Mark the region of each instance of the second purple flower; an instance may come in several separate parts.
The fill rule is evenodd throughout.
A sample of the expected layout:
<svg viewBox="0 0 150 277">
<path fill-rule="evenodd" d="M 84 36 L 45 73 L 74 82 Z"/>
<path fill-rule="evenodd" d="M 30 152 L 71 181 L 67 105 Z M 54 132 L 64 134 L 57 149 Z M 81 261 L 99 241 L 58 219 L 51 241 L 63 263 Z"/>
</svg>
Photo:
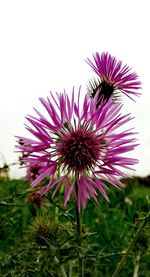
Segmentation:
<svg viewBox="0 0 150 277">
<path fill-rule="evenodd" d="M 90 65 L 94 71 L 99 77 L 99 79 L 94 79 L 94 81 L 90 82 L 89 83 L 89 90 L 91 94 L 92 97 L 94 97 L 97 91 L 99 95 L 99 99 L 102 95 L 107 101 L 111 96 L 115 95 L 116 96 L 120 96 L 119 93 L 120 92 L 132 99 L 133 99 L 134 96 L 138 96 L 139 94 L 138 90 L 141 88 L 141 83 L 138 79 L 138 75 L 134 72 L 133 73 L 131 69 L 129 66 L 125 65 L 122 64 L 122 61 L 118 60 L 113 56 L 112 56 L 106 52 L 104 52 L 100 55 L 97 51 L 93 57 L 94 61 L 91 61 L 88 57 L 87 62 Z"/>
</svg>

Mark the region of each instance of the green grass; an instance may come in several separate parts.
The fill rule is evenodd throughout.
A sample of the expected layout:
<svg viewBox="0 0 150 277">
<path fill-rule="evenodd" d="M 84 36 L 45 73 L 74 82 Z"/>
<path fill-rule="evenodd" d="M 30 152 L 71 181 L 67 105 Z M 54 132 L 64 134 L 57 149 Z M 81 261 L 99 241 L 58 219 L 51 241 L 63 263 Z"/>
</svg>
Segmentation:
<svg viewBox="0 0 150 277">
<path fill-rule="evenodd" d="M 74 200 L 72 197 L 67 209 L 63 209 L 63 194 L 59 192 L 53 201 L 50 192 L 39 209 L 31 200 L 29 189 L 29 184 L 23 180 L 12 180 L 0 179 L 0 276 L 17 277 L 38 276 L 61 276 L 59 268 L 54 257 L 57 256 L 61 264 L 63 264 L 68 276 L 69 261 L 73 259 L 73 272 L 72 277 L 77 276 L 77 258 L 79 252 L 75 230 L 75 217 Z M 149 277 L 150 268 L 149 259 L 150 261 L 149 229 L 149 222 L 145 222 L 144 226 L 136 238 L 127 256 L 127 250 L 132 241 L 137 230 L 149 211 L 150 201 L 150 177 L 142 178 L 138 177 L 128 180 L 123 180 L 127 185 L 125 190 L 121 191 L 111 188 L 109 192 L 110 203 L 108 203 L 99 195 L 99 206 L 92 201 L 89 201 L 87 207 L 84 211 L 83 216 L 83 239 L 81 252 L 85 265 L 85 277 L 107 277 L 112 276 L 115 269 L 123 256 L 127 257 L 119 274 L 120 277 L 133 276 L 137 267 L 139 277 Z"/>
</svg>

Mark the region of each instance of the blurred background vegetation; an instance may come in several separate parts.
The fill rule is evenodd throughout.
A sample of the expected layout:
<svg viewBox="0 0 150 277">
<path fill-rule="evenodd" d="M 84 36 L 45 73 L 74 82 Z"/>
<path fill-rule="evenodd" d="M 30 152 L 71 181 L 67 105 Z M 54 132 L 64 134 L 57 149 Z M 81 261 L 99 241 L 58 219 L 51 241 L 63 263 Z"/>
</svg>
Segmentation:
<svg viewBox="0 0 150 277">
<path fill-rule="evenodd" d="M 150 203 L 150 176 L 144 177 L 137 177 L 122 180 L 127 186 L 122 192 L 112 187 L 108 193 L 110 200 L 109 204 L 99 195 L 99 206 L 89 199 L 87 206 L 83 214 L 83 238 L 82 249 L 78 249 L 75 226 L 75 205 L 73 197 L 72 197 L 66 210 L 63 206 L 63 192 L 59 192 L 53 200 L 50 193 L 41 199 L 35 192 L 31 191 L 29 183 L 25 179 L 16 180 L 12 180 L 5 174 L 0 176 L 0 276 L 14 277 L 41 276 L 61 276 L 61 266 L 62 264 L 68 276 L 77 276 L 77 260 L 79 251 L 82 252 L 82 256 L 84 260 L 86 277 L 107 277 L 112 276 L 118 264 L 124 255 L 125 258 L 124 263 L 118 276 L 148 277 L 150 270 L 150 246 L 149 242 L 150 238 L 150 228 L 148 215 Z M 136 238 L 135 235 L 142 221 L 144 223 Z M 71 268 L 73 268 L 73 273 L 71 274 Z M 128 248 L 132 244 L 131 250 Z"/>
</svg>

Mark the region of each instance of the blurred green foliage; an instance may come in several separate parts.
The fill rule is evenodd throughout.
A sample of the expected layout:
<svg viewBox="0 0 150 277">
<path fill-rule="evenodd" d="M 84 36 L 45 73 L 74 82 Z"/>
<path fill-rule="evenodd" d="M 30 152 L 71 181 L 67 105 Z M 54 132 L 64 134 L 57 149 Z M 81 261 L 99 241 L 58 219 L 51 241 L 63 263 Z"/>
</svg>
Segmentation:
<svg viewBox="0 0 150 277">
<path fill-rule="evenodd" d="M 33 194 L 27 181 L 23 180 L 12 180 L 1 178 L 0 181 L 0 276 L 14 277 L 41 276 L 61 276 L 61 265 L 63 265 L 68 277 L 69 275 L 69 267 L 73 267 L 72 277 L 77 276 L 77 258 L 80 251 L 84 260 L 86 277 L 108 277 L 112 275 L 118 263 L 126 253 L 129 245 L 132 240 L 139 225 L 148 213 L 150 204 L 150 176 L 144 178 L 139 177 L 123 180 L 126 186 L 123 192 L 111 187 L 108 193 L 110 200 L 109 204 L 99 195 L 99 206 L 89 199 L 86 210 L 83 213 L 83 236 L 82 249 L 78 249 L 76 234 L 76 228 L 75 203 L 72 197 L 66 210 L 63 206 L 63 193 L 60 191 L 54 199 L 51 198 L 51 191 L 47 196 L 42 199 L 37 198 Z M 122 269 L 120 273 L 120 277 L 133 276 L 138 267 L 138 277 L 148 277 L 150 270 L 150 253 L 149 234 L 150 226 L 148 221 L 137 237 Z"/>
</svg>

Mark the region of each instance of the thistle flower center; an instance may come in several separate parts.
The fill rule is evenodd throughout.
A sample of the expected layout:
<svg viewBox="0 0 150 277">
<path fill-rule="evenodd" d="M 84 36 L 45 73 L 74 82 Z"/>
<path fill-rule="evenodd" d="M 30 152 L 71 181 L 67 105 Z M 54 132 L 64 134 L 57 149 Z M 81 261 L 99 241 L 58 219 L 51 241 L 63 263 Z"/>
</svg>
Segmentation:
<svg viewBox="0 0 150 277">
<path fill-rule="evenodd" d="M 62 164 L 70 170 L 76 171 L 80 172 L 86 170 L 84 169 L 89 169 L 93 166 L 94 166 L 99 157 L 100 147 L 100 137 L 91 132 L 93 131 L 89 131 L 82 129 L 81 129 L 67 133 L 67 136 L 64 136 L 59 143 L 57 150 L 57 152 L 60 158 L 60 163 Z"/>
<path fill-rule="evenodd" d="M 109 100 L 109 99 L 112 95 L 114 91 L 114 86 L 112 84 L 108 83 L 105 81 L 104 80 L 101 84 L 101 94 L 105 97 L 103 98 Z"/>
<path fill-rule="evenodd" d="M 94 87 L 92 88 L 93 92 L 91 93 L 91 97 L 94 98 L 97 92 L 98 94 L 98 95 L 96 107 L 97 109 L 99 106 L 102 98 L 103 96 L 103 99 L 108 101 L 109 99 L 112 95 L 115 89 L 113 85 L 114 84 L 111 84 L 108 82 L 104 80 L 102 82 L 98 84 L 94 89 Z"/>
</svg>

